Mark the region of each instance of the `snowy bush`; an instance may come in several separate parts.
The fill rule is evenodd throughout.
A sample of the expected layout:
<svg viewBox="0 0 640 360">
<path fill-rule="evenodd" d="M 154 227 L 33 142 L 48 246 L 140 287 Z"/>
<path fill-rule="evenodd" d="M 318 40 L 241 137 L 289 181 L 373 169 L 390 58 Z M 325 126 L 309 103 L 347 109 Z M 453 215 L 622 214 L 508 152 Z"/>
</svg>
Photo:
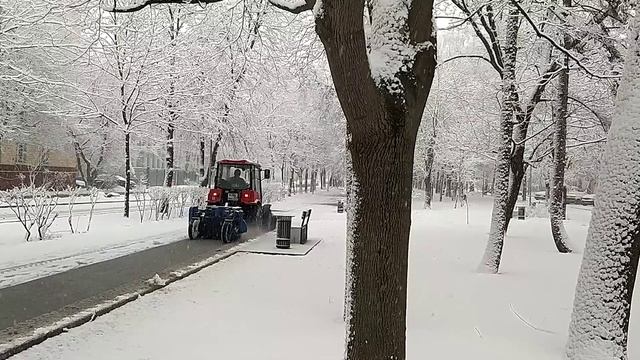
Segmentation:
<svg viewBox="0 0 640 360">
<path fill-rule="evenodd" d="M 25 240 L 29 242 L 32 238 L 34 226 L 38 240 L 42 240 L 46 238 L 50 228 L 57 217 L 58 213 L 54 212 L 58 205 L 58 195 L 49 191 L 44 187 L 37 187 L 33 185 L 27 186 L 23 186 L 0 192 L 0 199 L 7 204 L 25 230 Z"/>
<path fill-rule="evenodd" d="M 263 184 L 263 193 L 262 195 L 264 203 L 271 203 L 279 201 L 285 198 L 287 194 L 287 189 L 283 187 L 280 183 L 271 183 L 267 184 Z"/>
<path fill-rule="evenodd" d="M 187 205 L 191 194 L 189 189 L 185 187 L 173 187 L 172 190 L 172 195 L 171 197 L 176 208 L 179 217 L 184 217 L 184 210 Z"/>
<path fill-rule="evenodd" d="M 145 212 L 146 212 L 147 198 L 147 194 L 146 189 L 143 187 L 134 192 L 133 190 L 132 194 L 134 198 L 136 201 L 136 206 L 138 210 L 140 218 L 140 220 L 141 224 L 144 220 Z"/>
<path fill-rule="evenodd" d="M 170 214 L 170 203 L 169 198 L 170 194 L 170 188 L 163 187 L 157 186 L 159 187 L 149 187 L 148 192 L 152 212 L 150 214 L 150 219 L 154 213 L 156 221 L 166 217 L 168 218 Z"/>
<path fill-rule="evenodd" d="M 87 233 L 90 229 L 90 227 L 92 220 L 94 211 L 98 198 L 99 194 L 99 190 L 97 188 L 93 187 L 89 189 L 89 191 L 88 195 L 90 200 L 91 206 L 90 208 L 86 231 Z"/>
<path fill-rule="evenodd" d="M 149 220 L 155 214 L 155 220 L 166 219 L 170 218 L 172 213 L 179 217 L 185 216 L 185 209 L 190 206 L 199 206 L 205 203 L 208 189 L 196 186 L 177 186 L 175 187 L 150 187 L 146 192 L 146 196 L 149 200 L 150 208 Z M 137 195 L 142 198 L 143 195 Z"/>
<path fill-rule="evenodd" d="M 209 190 L 208 188 L 196 186 L 191 186 L 193 187 L 189 187 L 189 192 L 190 206 L 202 206 L 206 204 L 207 197 Z"/>
<path fill-rule="evenodd" d="M 67 188 L 68 197 L 68 201 L 67 205 L 68 213 L 68 222 L 70 229 L 71 233 L 75 233 L 77 230 L 77 225 L 74 229 L 73 222 L 73 209 L 75 205 L 77 199 L 84 191 L 80 188 Z"/>
</svg>

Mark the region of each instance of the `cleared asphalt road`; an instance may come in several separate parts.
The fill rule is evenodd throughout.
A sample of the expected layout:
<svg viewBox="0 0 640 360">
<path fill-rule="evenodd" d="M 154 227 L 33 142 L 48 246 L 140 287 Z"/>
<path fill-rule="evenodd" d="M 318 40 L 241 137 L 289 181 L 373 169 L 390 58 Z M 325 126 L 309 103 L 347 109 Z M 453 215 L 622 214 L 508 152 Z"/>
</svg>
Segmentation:
<svg viewBox="0 0 640 360">
<path fill-rule="evenodd" d="M 236 245 L 238 243 L 224 244 L 218 240 L 185 240 L 180 241 L 106 261 L 86 266 L 0 290 L 0 343 L 29 332 L 35 328 L 46 325 L 121 294 L 137 290 L 145 285 L 145 281 L 157 274 L 163 275 L 182 267 L 207 258 Z M 247 240 L 257 236 L 260 230 L 251 230 L 241 238 Z"/>
</svg>

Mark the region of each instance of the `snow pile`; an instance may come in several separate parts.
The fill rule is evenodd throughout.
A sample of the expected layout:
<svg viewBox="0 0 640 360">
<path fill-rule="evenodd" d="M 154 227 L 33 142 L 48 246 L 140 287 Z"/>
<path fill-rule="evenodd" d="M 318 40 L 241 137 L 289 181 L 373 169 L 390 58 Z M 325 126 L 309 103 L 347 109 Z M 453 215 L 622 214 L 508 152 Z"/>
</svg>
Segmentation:
<svg viewBox="0 0 640 360">
<path fill-rule="evenodd" d="M 147 282 L 149 285 L 156 286 L 165 286 L 166 284 L 166 280 L 162 279 L 157 273 L 152 278 L 147 280 Z"/>
</svg>

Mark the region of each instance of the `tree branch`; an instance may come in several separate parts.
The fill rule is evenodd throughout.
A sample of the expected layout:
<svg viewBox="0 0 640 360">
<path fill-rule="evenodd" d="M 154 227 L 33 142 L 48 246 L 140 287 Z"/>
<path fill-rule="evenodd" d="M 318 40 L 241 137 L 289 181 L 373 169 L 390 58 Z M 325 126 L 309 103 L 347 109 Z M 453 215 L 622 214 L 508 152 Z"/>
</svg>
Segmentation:
<svg viewBox="0 0 640 360">
<path fill-rule="evenodd" d="M 572 54 L 565 48 L 559 44 L 553 39 L 541 31 L 528 14 L 521 6 L 517 0 L 510 0 L 514 5 L 523 16 L 530 25 L 538 37 L 542 38 L 546 40 L 550 43 L 557 49 L 567 56 L 572 60 L 583 70 L 589 75 L 593 77 L 604 79 L 612 79 L 620 78 L 622 75 L 616 75 L 596 74 L 590 70 L 584 65 Z"/>
<path fill-rule="evenodd" d="M 438 64 L 438 67 L 446 63 L 457 59 L 464 58 L 472 58 L 479 59 L 483 60 L 487 62 L 492 66 L 494 65 L 492 61 L 489 59 L 481 55 L 458 55 L 444 60 Z"/>
<path fill-rule="evenodd" d="M 117 6 L 116 1 L 114 0 L 111 6 L 105 4 L 103 7 L 105 11 L 120 13 L 130 13 L 139 11 L 153 4 L 207 4 L 220 2 L 224 0 L 137 0 L 130 5 L 121 7 Z M 315 4 L 316 0 L 269 0 L 272 5 L 280 9 L 291 13 L 298 14 L 305 11 L 312 10 Z"/>
<path fill-rule="evenodd" d="M 502 53 L 495 24 L 493 17 L 493 8 L 490 4 L 486 6 L 486 16 L 481 14 L 479 17 L 483 26 L 489 37 L 495 56 L 495 60 L 500 68 L 503 68 Z"/>
<path fill-rule="evenodd" d="M 579 143 L 571 144 L 567 144 L 566 148 L 571 148 L 583 146 L 593 144 L 595 144 L 608 141 L 606 137 L 602 138 L 593 140 L 585 141 Z"/>
<path fill-rule="evenodd" d="M 443 28 L 438 28 L 439 31 L 443 31 L 450 30 L 457 28 L 463 25 L 472 19 L 472 17 L 478 13 L 485 5 L 481 5 L 480 7 L 468 15 L 464 18 L 456 17 L 442 17 L 436 16 L 436 19 L 441 18 L 453 18 L 461 21 L 462 22 Z"/>
<path fill-rule="evenodd" d="M 568 99 L 573 101 L 580 105 L 592 113 L 599 121 L 605 133 L 608 133 L 608 131 L 611 125 L 611 121 L 604 116 L 593 109 L 587 105 L 582 101 L 574 97 L 570 96 L 569 95 Z"/>
<path fill-rule="evenodd" d="M 501 53 L 496 54 L 493 50 L 492 44 L 490 44 L 478 25 L 472 17 L 472 15 L 470 11 L 464 2 L 464 0 L 452 0 L 452 3 L 462 11 L 466 15 L 471 18 L 469 21 L 474 31 L 483 44 L 490 58 L 490 62 L 495 70 L 496 70 L 502 79 L 502 66 L 500 65 L 502 62 Z M 500 56 L 500 60 L 496 59 Z"/>
<path fill-rule="evenodd" d="M 307 11 L 312 10 L 317 0 L 269 0 L 270 3 L 277 8 L 294 14 L 298 14 Z"/>
</svg>

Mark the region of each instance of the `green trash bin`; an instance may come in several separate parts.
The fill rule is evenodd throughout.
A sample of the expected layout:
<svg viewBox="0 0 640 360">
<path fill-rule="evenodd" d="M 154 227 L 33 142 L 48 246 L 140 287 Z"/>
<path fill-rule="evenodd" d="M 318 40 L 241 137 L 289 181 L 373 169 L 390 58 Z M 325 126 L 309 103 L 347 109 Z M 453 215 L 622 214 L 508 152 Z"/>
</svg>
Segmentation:
<svg viewBox="0 0 640 360">
<path fill-rule="evenodd" d="M 276 222 L 276 248 L 286 249 L 290 248 L 291 242 L 291 236 L 292 216 L 278 216 Z"/>
</svg>

